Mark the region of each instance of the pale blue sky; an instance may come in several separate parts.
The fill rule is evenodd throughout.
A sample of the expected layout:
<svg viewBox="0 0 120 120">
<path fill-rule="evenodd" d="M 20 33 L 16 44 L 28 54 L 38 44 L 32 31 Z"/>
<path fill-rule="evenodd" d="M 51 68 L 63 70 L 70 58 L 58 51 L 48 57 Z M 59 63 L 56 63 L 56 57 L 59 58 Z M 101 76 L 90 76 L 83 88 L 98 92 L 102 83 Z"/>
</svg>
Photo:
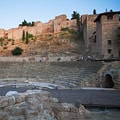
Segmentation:
<svg viewBox="0 0 120 120">
<path fill-rule="evenodd" d="M 96 9 L 97 14 L 98 13 L 105 12 L 106 8 L 107 8 L 108 12 L 111 8 L 114 11 L 120 11 L 120 0 L 1 0 L 0 3 L 0 28 L 8 29 L 12 28 L 16 28 L 24 19 L 28 21 L 29 22 L 36 21 L 40 21 L 44 23 L 49 21 L 50 19 L 54 19 L 54 17 L 62 14 L 66 14 L 69 20 L 71 18 L 71 14 L 75 11 L 79 13 L 80 15 L 87 14 L 91 14 L 93 13 L 93 9 Z"/>
</svg>

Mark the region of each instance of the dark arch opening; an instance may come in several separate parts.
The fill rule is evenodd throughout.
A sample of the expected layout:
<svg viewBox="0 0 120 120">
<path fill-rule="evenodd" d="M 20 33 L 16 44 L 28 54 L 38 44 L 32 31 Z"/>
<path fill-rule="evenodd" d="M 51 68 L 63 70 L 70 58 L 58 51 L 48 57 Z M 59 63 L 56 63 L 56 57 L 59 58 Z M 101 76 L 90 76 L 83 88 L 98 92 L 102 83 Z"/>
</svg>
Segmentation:
<svg viewBox="0 0 120 120">
<path fill-rule="evenodd" d="M 108 88 L 113 88 L 114 87 L 114 83 L 111 75 L 107 74 L 105 77 L 105 80 L 103 84 L 103 87 Z"/>
</svg>

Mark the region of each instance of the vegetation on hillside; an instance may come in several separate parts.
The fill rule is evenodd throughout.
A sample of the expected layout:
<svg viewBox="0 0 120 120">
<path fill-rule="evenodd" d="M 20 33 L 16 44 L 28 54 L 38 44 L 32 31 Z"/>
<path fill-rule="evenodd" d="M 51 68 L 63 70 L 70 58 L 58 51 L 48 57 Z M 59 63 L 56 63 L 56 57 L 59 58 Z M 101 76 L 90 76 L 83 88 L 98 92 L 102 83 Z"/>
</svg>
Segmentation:
<svg viewBox="0 0 120 120">
<path fill-rule="evenodd" d="M 69 38 L 67 39 L 74 41 L 75 43 L 77 38 L 77 34 L 78 32 L 73 29 L 71 29 L 67 27 L 65 28 L 63 28 L 61 29 L 60 38 Z"/>
<path fill-rule="evenodd" d="M 14 56 L 18 55 L 17 56 L 22 54 L 23 51 L 24 50 L 19 47 L 17 47 L 15 48 L 11 51 L 12 55 L 16 55 Z"/>
<path fill-rule="evenodd" d="M 29 39 L 32 39 L 33 41 L 34 37 L 33 34 L 27 33 L 29 32 L 25 32 L 24 29 L 22 35 L 22 39 L 27 45 L 29 43 Z"/>
<path fill-rule="evenodd" d="M 4 45 L 3 44 L 3 38 L 1 36 L 0 41 L 0 46 Z"/>
<path fill-rule="evenodd" d="M 29 33 L 27 30 L 23 30 L 21 37 L 22 38 L 18 41 L 12 39 L 8 39 L 8 37 L 4 38 L 0 38 L 0 46 L 1 51 L 5 51 L 4 52 L 7 56 L 8 54 L 11 55 L 6 51 L 11 51 L 12 56 L 13 55 L 21 55 L 23 53 L 23 54 L 28 55 L 26 54 L 31 54 L 31 52 L 34 52 L 34 54 L 47 54 L 52 53 L 54 54 L 59 52 L 60 53 L 66 53 L 72 51 L 72 52 L 76 50 L 75 45 L 76 47 L 76 43 L 82 39 L 82 34 L 81 25 L 80 16 L 78 12 L 73 11 L 72 18 L 70 19 L 76 19 L 77 21 L 77 25 L 78 29 L 77 30 L 69 28 L 69 27 L 64 28 L 63 27 L 59 33 L 57 33 L 54 35 L 51 33 L 42 34 L 35 36 L 34 35 Z M 25 20 L 18 26 L 34 26 L 34 22 L 28 22 Z M 24 54 L 23 51 L 23 49 L 24 50 Z M 3 52 L 1 52 L 2 53 L 3 55 Z M 19 47 L 16 47 L 17 46 Z"/>
</svg>

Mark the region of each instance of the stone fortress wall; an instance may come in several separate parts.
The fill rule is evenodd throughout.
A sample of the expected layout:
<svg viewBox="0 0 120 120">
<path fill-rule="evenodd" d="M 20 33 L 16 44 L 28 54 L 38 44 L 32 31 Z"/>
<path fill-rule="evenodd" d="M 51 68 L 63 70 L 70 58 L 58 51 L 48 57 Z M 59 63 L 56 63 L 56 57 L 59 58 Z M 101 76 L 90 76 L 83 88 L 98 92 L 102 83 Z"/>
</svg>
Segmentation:
<svg viewBox="0 0 120 120">
<path fill-rule="evenodd" d="M 32 27 L 28 26 L 18 26 L 18 28 L 12 28 L 8 30 L 0 29 L 0 38 L 14 39 L 15 40 L 22 39 L 23 30 L 29 33 L 34 35 L 35 36 L 42 34 L 50 33 L 54 34 L 52 33 L 59 33 L 61 30 L 61 28 L 65 28 L 68 27 L 73 29 L 77 29 L 76 19 L 70 20 L 68 20 L 66 15 L 59 15 L 61 16 L 56 16 L 55 19 L 48 21 L 50 22 L 44 23 L 43 23 L 39 21 L 34 23 L 36 24 Z"/>
</svg>

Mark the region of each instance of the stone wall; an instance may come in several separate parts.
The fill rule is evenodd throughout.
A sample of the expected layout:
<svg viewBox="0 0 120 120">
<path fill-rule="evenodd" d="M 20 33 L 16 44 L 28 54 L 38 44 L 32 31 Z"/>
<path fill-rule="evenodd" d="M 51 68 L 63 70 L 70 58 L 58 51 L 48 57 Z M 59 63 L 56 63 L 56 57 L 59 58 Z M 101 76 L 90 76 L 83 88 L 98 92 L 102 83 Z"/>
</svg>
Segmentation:
<svg viewBox="0 0 120 120">
<path fill-rule="evenodd" d="M 60 29 L 63 28 L 68 27 L 76 30 L 77 28 L 76 19 L 72 20 L 67 20 L 67 19 L 66 15 L 62 15 L 55 17 L 55 19 L 48 21 L 50 22 L 45 23 L 39 22 L 41 21 L 35 22 L 35 25 L 31 27 L 29 26 L 18 26 L 18 28 L 12 28 L 8 30 L 0 29 L 0 37 L 10 39 L 15 39 L 13 40 L 20 39 L 22 38 L 23 30 L 29 33 L 34 35 L 35 36 L 42 34 L 51 33 L 58 33 L 62 30 Z"/>
<path fill-rule="evenodd" d="M 96 44 L 97 48 L 96 50 L 99 54 L 100 55 L 104 58 L 119 57 L 118 47 L 115 45 L 116 33 L 117 30 L 120 25 L 120 21 L 118 17 L 118 13 L 114 13 L 113 11 L 113 18 L 109 19 L 106 17 L 111 13 L 107 12 L 109 13 L 103 13 L 99 15 L 97 20 L 96 23 L 97 24 L 96 29 Z"/>
<path fill-rule="evenodd" d="M 119 61 L 108 63 L 104 63 L 103 67 L 98 71 L 98 78 L 95 79 L 99 81 L 96 81 L 96 85 L 99 85 L 100 87 L 104 87 L 104 86 L 106 79 L 106 75 L 109 75 L 110 76 L 112 81 L 114 84 L 113 88 L 118 89 L 120 89 L 120 62 Z M 109 83 L 108 81 L 108 85 L 109 87 Z"/>
<path fill-rule="evenodd" d="M 25 93 L 18 93 L 13 95 L 5 96 L 0 96 L 0 120 L 71 120 L 75 119 L 84 120 L 92 117 L 91 113 L 87 110 L 81 104 L 77 103 L 76 106 L 75 106 L 71 104 L 63 103 L 59 103 L 59 102 L 56 98 L 52 98 L 52 96 L 47 92 L 38 90 L 30 91 L 30 90 Z"/>
<path fill-rule="evenodd" d="M 97 14 L 95 15 L 83 15 L 82 18 L 83 34 L 86 47 L 86 49 L 89 49 L 90 51 L 90 38 L 92 35 L 96 30 L 96 23 L 94 23 L 95 18 L 96 19 L 98 15 Z"/>
</svg>

